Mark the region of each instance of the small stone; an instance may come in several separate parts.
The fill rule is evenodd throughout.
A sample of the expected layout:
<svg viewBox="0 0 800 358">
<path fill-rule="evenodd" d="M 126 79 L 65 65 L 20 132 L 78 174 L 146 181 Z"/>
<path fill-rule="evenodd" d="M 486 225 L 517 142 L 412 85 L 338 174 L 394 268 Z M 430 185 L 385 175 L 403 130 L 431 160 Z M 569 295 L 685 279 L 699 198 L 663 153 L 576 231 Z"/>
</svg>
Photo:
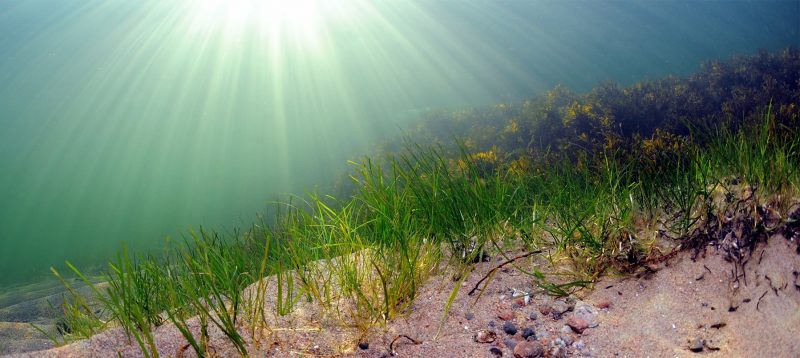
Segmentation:
<svg viewBox="0 0 800 358">
<path fill-rule="evenodd" d="M 504 342 L 505 346 L 512 350 L 514 349 L 517 343 L 514 339 L 508 338 L 504 340 Z"/>
<path fill-rule="evenodd" d="M 474 314 L 470 312 L 469 312 L 465 314 L 465 318 L 468 320 L 472 320 L 474 318 Z"/>
<path fill-rule="evenodd" d="M 571 316 L 566 322 L 569 327 L 574 331 L 579 334 L 580 334 L 586 329 L 589 327 L 589 323 L 584 319 L 579 317 L 573 316 Z"/>
<path fill-rule="evenodd" d="M 506 321 L 510 321 L 510 320 L 514 319 L 515 315 L 513 311 L 509 310 L 504 310 L 500 312 L 499 312 L 497 316 L 500 319 Z"/>
<path fill-rule="evenodd" d="M 531 312 L 529 316 L 529 319 L 532 320 L 537 320 L 538 318 L 538 316 L 536 312 Z"/>
<path fill-rule="evenodd" d="M 531 339 L 535 340 L 536 338 L 535 332 L 533 328 L 529 327 L 527 327 L 523 329 L 522 336 L 525 340 Z"/>
<path fill-rule="evenodd" d="M 571 328 L 567 325 L 565 325 L 561 328 L 560 332 L 566 334 L 572 333 L 573 332 Z"/>
<path fill-rule="evenodd" d="M 496 347 L 491 347 L 489 350 L 489 352 L 493 355 L 497 357 L 502 357 L 503 355 L 502 350 Z"/>
<path fill-rule="evenodd" d="M 566 341 L 565 343 L 561 337 L 558 337 L 552 342 L 554 346 L 563 347 L 567 346 L 566 345 Z"/>
<path fill-rule="evenodd" d="M 552 308 L 551 306 L 547 304 L 544 304 L 539 307 L 539 312 L 544 315 L 546 316 L 549 315 L 552 310 Z"/>
<path fill-rule="evenodd" d="M 517 310 L 521 308 L 521 305 L 517 304 L 519 303 L 513 302 L 511 306 L 512 310 Z"/>
<path fill-rule="evenodd" d="M 474 341 L 478 343 L 491 343 L 495 341 L 496 339 L 496 333 L 492 331 L 486 330 L 482 330 L 477 332 L 476 333 L 473 337 Z"/>
<path fill-rule="evenodd" d="M 609 300 L 601 300 L 595 305 L 600 309 L 610 309 L 612 305 L 612 302 Z"/>
<path fill-rule="evenodd" d="M 523 298 L 519 298 L 515 300 L 515 304 L 520 307 L 524 307 L 526 304 L 525 299 Z"/>
<path fill-rule="evenodd" d="M 552 308 L 553 311 L 563 315 L 565 313 L 573 310 L 575 306 L 575 305 L 574 301 L 570 300 L 567 301 L 557 300 L 554 304 Z"/>
<path fill-rule="evenodd" d="M 519 343 L 515 346 L 514 353 L 514 357 L 519 358 L 536 358 L 544 356 L 544 348 L 539 342 L 524 341 Z"/>
<path fill-rule="evenodd" d="M 689 343 L 688 347 L 690 351 L 695 352 L 701 352 L 703 349 L 705 341 L 701 337 L 697 337 L 692 340 Z"/>
<path fill-rule="evenodd" d="M 508 321 L 506 321 L 503 326 L 503 331 L 508 334 L 511 335 L 513 335 L 517 333 L 517 329 L 514 324 Z"/>
<path fill-rule="evenodd" d="M 491 320 L 488 322 L 488 326 L 491 328 L 494 328 L 496 325 L 495 321 Z"/>
<path fill-rule="evenodd" d="M 596 320 L 596 318 L 599 313 L 596 308 L 583 302 L 579 302 L 575 307 L 573 315 L 580 318 L 585 320 L 587 323 L 589 328 L 593 328 L 599 325 Z"/>
<path fill-rule="evenodd" d="M 359 341 L 358 346 L 361 350 L 365 350 L 369 349 L 369 343 L 367 342 L 360 342 Z"/>
<path fill-rule="evenodd" d="M 557 321 L 562 319 L 562 313 L 557 310 L 553 310 L 551 313 L 553 319 Z"/>
<path fill-rule="evenodd" d="M 551 349 L 548 356 L 552 358 L 566 358 L 567 356 L 567 350 L 563 347 L 558 346 Z"/>
<path fill-rule="evenodd" d="M 566 347 L 567 346 L 571 345 L 574 341 L 574 338 L 571 336 L 573 335 L 565 334 L 558 337 L 565 343 Z"/>
<path fill-rule="evenodd" d="M 578 350 L 582 350 L 586 347 L 585 343 L 581 340 L 577 340 L 579 341 L 574 342 L 573 347 Z"/>
</svg>

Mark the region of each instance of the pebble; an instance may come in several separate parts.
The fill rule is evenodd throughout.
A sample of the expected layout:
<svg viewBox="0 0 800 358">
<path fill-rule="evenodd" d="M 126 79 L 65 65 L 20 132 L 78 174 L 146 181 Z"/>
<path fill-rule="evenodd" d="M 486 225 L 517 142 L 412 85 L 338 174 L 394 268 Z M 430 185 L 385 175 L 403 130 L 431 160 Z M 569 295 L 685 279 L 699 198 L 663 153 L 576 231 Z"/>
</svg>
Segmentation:
<svg viewBox="0 0 800 358">
<path fill-rule="evenodd" d="M 599 313 L 597 309 L 588 304 L 579 301 L 574 310 L 573 316 L 579 317 L 587 322 L 589 328 L 594 328 L 599 325 L 596 320 L 596 318 Z"/>
<path fill-rule="evenodd" d="M 609 300 L 600 300 L 595 306 L 601 309 L 610 309 L 612 306 L 612 302 Z"/>
<path fill-rule="evenodd" d="M 574 342 L 573 346 L 578 350 L 582 350 L 586 347 L 585 343 L 581 340 L 577 340 L 579 341 Z"/>
<path fill-rule="evenodd" d="M 538 342 L 524 341 L 517 344 L 514 349 L 514 357 L 519 358 L 536 358 L 544 356 L 544 347 Z"/>
<path fill-rule="evenodd" d="M 488 323 L 488 325 L 490 328 L 494 328 L 496 325 L 495 321 L 494 320 L 490 320 Z"/>
<path fill-rule="evenodd" d="M 503 331 L 508 334 L 511 335 L 513 335 L 517 333 L 517 329 L 514 324 L 508 321 L 506 321 L 503 326 Z"/>
<path fill-rule="evenodd" d="M 574 331 L 579 334 L 581 334 L 585 329 L 589 328 L 589 323 L 584 319 L 580 317 L 575 316 L 571 316 L 566 322 L 569 327 Z"/>
<path fill-rule="evenodd" d="M 500 357 L 503 355 L 502 350 L 496 347 L 491 347 L 489 350 L 489 352 L 495 356 Z"/>
<path fill-rule="evenodd" d="M 474 341 L 478 343 L 491 343 L 495 341 L 496 339 L 496 333 L 492 331 L 484 330 L 482 330 L 478 332 L 473 336 Z"/>
<path fill-rule="evenodd" d="M 510 321 L 510 320 L 514 319 L 515 315 L 513 311 L 509 310 L 504 310 L 500 312 L 499 312 L 497 316 L 500 319 L 506 321 Z"/>
<path fill-rule="evenodd" d="M 508 338 L 504 340 L 504 342 L 505 346 L 512 350 L 514 349 L 517 344 L 517 343 L 514 339 Z"/>
<path fill-rule="evenodd" d="M 365 350 L 369 349 L 369 343 L 367 342 L 359 342 L 358 345 L 359 348 L 363 350 Z"/>
<path fill-rule="evenodd" d="M 550 351 L 548 356 L 552 358 L 566 358 L 567 356 L 567 351 L 565 348 L 561 347 L 555 347 L 550 350 Z"/>
<path fill-rule="evenodd" d="M 559 338 L 564 342 L 566 346 L 567 346 L 571 345 L 574 341 L 574 338 L 570 335 L 561 335 Z"/>
<path fill-rule="evenodd" d="M 470 312 L 469 312 L 465 314 L 465 318 L 468 320 L 472 320 L 474 318 L 474 314 Z"/>
<path fill-rule="evenodd" d="M 567 325 L 565 325 L 561 328 L 560 332 L 563 333 L 572 333 L 572 329 Z"/>
<path fill-rule="evenodd" d="M 574 301 L 570 300 L 567 301 L 557 300 L 552 307 L 554 312 L 558 312 L 558 313 L 563 315 L 565 313 L 573 310 L 575 306 L 575 305 Z"/>
<path fill-rule="evenodd" d="M 531 312 L 529 316 L 529 319 L 532 320 L 537 320 L 538 318 L 538 316 L 536 312 Z"/>
<path fill-rule="evenodd" d="M 552 308 L 551 306 L 547 304 L 543 304 L 543 305 L 539 307 L 539 312 L 544 315 L 549 315 L 552 310 Z"/>
<path fill-rule="evenodd" d="M 701 337 L 697 337 L 695 338 L 689 342 L 689 346 L 688 347 L 690 351 L 695 352 L 701 352 L 703 349 L 704 345 L 704 341 Z"/>
<path fill-rule="evenodd" d="M 523 329 L 522 336 L 525 340 L 531 339 L 535 340 L 536 338 L 535 332 L 533 328 L 529 327 Z"/>
<path fill-rule="evenodd" d="M 552 314 L 552 318 L 557 321 L 562 319 L 562 313 L 557 310 L 554 310 L 550 313 Z"/>
</svg>

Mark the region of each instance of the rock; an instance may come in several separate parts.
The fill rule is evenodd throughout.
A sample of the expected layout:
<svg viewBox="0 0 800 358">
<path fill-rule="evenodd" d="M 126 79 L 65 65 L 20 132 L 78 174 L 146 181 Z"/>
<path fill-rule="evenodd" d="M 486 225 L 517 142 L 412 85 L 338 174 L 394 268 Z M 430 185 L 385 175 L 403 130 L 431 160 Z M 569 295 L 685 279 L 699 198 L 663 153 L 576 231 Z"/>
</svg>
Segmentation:
<svg viewBox="0 0 800 358">
<path fill-rule="evenodd" d="M 586 347 L 584 342 L 581 340 L 577 340 L 579 341 L 574 342 L 573 347 L 578 350 L 582 350 Z"/>
<path fill-rule="evenodd" d="M 700 352 L 703 350 L 705 341 L 700 337 L 695 337 L 694 339 L 690 340 L 688 347 L 689 350 L 693 352 Z"/>
<path fill-rule="evenodd" d="M 535 340 L 536 338 L 535 332 L 533 328 L 529 327 L 523 329 L 522 336 L 525 340 L 531 339 Z"/>
<path fill-rule="evenodd" d="M 514 339 L 508 338 L 504 340 L 504 342 L 505 346 L 512 350 L 514 349 L 517 344 L 517 343 Z"/>
<path fill-rule="evenodd" d="M 488 322 L 488 326 L 491 328 L 494 328 L 496 325 L 495 321 L 491 320 Z"/>
<path fill-rule="evenodd" d="M 529 315 L 529 319 L 532 320 L 537 320 L 538 318 L 538 316 L 536 312 L 531 312 Z"/>
<path fill-rule="evenodd" d="M 562 319 L 562 313 L 557 310 L 553 310 L 551 313 L 553 319 L 557 321 Z"/>
<path fill-rule="evenodd" d="M 597 308 L 602 309 L 610 309 L 612 306 L 612 302 L 609 300 L 600 300 L 596 305 Z"/>
<path fill-rule="evenodd" d="M 367 342 L 360 342 L 359 341 L 358 346 L 361 350 L 365 350 L 369 349 L 369 343 Z"/>
<path fill-rule="evenodd" d="M 558 346 L 557 347 L 553 347 L 549 352 L 549 357 L 554 358 L 566 358 L 567 356 L 567 352 L 566 348 Z"/>
<path fill-rule="evenodd" d="M 560 337 L 557 337 L 552 343 L 553 346 L 556 347 L 564 347 L 566 346 L 566 342 Z"/>
<path fill-rule="evenodd" d="M 582 302 L 579 302 L 575 307 L 574 311 L 573 316 L 578 317 L 584 320 L 588 323 L 588 328 L 594 328 L 599 325 L 596 320 L 597 316 L 599 313 L 597 309 L 590 305 Z"/>
<path fill-rule="evenodd" d="M 572 333 L 573 332 L 571 328 L 567 325 L 565 325 L 561 328 L 560 332 L 566 334 Z"/>
<path fill-rule="evenodd" d="M 513 335 L 517 333 L 517 329 L 514 324 L 508 321 L 506 321 L 503 326 L 503 331 L 508 334 L 511 335 Z"/>
<path fill-rule="evenodd" d="M 525 299 L 523 298 L 519 298 L 515 300 L 515 303 L 520 307 L 524 307 L 526 304 Z"/>
<path fill-rule="evenodd" d="M 496 347 L 491 347 L 489 350 L 489 352 L 493 355 L 497 357 L 502 357 L 503 355 L 502 350 Z"/>
<path fill-rule="evenodd" d="M 544 304 L 539 307 L 539 311 L 541 314 L 546 316 L 549 315 L 552 310 L 552 308 L 551 306 L 547 304 Z"/>
<path fill-rule="evenodd" d="M 497 337 L 495 332 L 487 330 L 481 330 L 476 333 L 473 337 L 474 341 L 478 343 L 491 343 L 495 341 Z"/>
<path fill-rule="evenodd" d="M 504 321 L 509 321 L 514 319 L 515 315 L 513 311 L 511 310 L 504 310 L 500 312 L 499 312 L 497 316 L 499 318 Z"/>
<path fill-rule="evenodd" d="M 571 336 L 573 335 L 565 334 L 558 337 L 565 343 L 566 346 L 570 346 L 574 341 L 574 338 Z"/>
<path fill-rule="evenodd" d="M 469 312 L 465 314 L 465 318 L 468 320 L 472 320 L 474 318 L 474 314 L 470 312 Z"/>
<path fill-rule="evenodd" d="M 524 341 L 517 344 L 514 349 L 514 357 L 519 358 L 536 358 L 544 356 L 544 348 L 539 342 Z"/>
<path fill-rule="evenodd" d="M 557 312 L 562 315 L 567 312 L 571 311 L 574 309 L 575 305 L 574 301 L 568 300 L 569 301 L 556 300 L 553 305 L 552 310 L 555 312 Z"/>
<path fill-rule="evenodd" d="M 589 323 L 584 319 L 580 317 L 576 316 L 571 316 L 566 322 L 569 327 L 574 331 L 579 334 L 581 334 L 585 329 L 589 328 Z"/>
</svg>

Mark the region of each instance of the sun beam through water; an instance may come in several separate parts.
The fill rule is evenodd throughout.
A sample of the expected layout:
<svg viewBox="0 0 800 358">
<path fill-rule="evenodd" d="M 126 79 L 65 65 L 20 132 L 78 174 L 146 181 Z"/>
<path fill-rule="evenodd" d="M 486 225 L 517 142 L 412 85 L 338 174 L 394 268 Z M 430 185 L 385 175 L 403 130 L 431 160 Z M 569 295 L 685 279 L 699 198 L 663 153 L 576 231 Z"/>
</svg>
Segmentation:
<svg viewBox="0 0 800 358">
<path fill-rule="evenodd" d="M 344 2 L 340 0 L 204 0 L 191 5 L 191 17 L 193 31 L 221 30 L 229 37 L 234 38 L 239 37 L 246 33 L 258 35 L 264 39 L 275 40 L 289 38 L 296 44 L 311 47 L 318 46 L 320 41 L 331 22 L 345 19 L 361 1 Z"/>
</svg>

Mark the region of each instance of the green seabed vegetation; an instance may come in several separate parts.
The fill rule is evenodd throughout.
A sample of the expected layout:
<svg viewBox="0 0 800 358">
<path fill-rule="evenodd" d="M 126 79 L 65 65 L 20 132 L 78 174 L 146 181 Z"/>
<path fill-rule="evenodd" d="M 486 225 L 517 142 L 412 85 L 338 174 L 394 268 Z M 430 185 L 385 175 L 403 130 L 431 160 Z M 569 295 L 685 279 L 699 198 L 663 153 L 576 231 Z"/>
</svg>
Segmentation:
<svg viewBox="0 0 800 358">
<path fill-rule="evenodd" d="M 158 356 L 153 337 L 154 328 L 167 322 L 175 324 L 198 355 L 207 355 L 206 329 L 212 325 L 223 331 L 243 356 L 247 354 L 246 335 L 257 336 L 271 315 L 289 315 L 299 300 L 313 301 L 339 323 L 367 331 L 403 314 L 427 279 L 446 270 L 462 280 L 487 251 L 500 256 L 510 248 L 541 252 L 552 265 L 535 267 L 523 260 L 514 262 L 537 285 L 551 294 L 563 295 L 590 284 L 601 275 L 628 272 L 680 249 L 690 249 L 721 239 L 719 218 L 734 187 L 743 188 L 757 204 L 741 212 L 755 238 L 778 227 L 798 226 L 800 187 L 800 51 L 794 48 L 706 63 L 697 74 L 638 83 L 628 87 L 607 83 L 581 95 L 560 87 L 533 99 L 452 113 L 433 113 L 404 139 L 388 144 L 377 155 L 352 163 L 355 170 L 334 196 L 315 193 L 276 204 L 276 214 L 240 231 L 228 234 L 204 228 L 188 234 L 184 244 L 174 246 L 165 254 L 152 255 L 123 251 L 108 265 L 103 284 L 93 285 L 76 267 L 68 266 L 95 291 L 92 298 L 73 293 L 64 306 L 60 334 L 51 336 L 58 344 L 87 337 L 107 328 L 121 326 L 146 356 Z M 277 284 L 277 305 L 264 307 L 265 287 Z M 189 330 L 188 318 L 199 317 L 200 331 Z"/>
</svg>

